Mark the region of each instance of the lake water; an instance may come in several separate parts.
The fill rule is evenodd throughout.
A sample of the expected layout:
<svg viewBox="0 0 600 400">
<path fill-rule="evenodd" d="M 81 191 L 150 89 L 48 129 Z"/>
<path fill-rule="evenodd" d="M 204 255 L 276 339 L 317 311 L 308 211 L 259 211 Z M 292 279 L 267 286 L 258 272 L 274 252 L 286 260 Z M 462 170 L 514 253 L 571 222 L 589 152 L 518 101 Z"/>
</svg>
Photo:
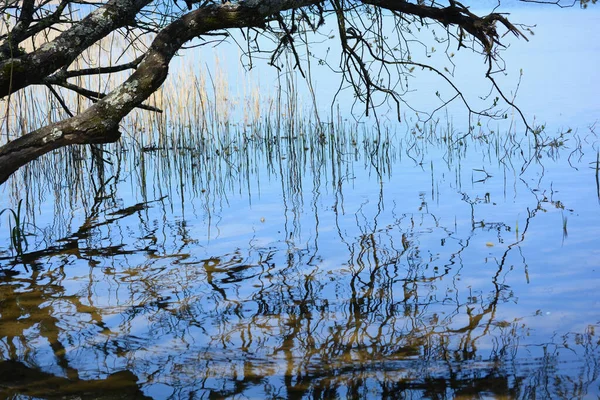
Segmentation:
<svg viewBox="0 0 600 400">
<path fill-rule="evenodd" d="M 546 124 L 545 146 L 535 154 L 532 134 L 525 136 L 520 128 L 488 127 L 465 138 L 461 120 L 450 110 L 448 120 L 420 131 L 409 125 L 389 125 L 380 133 L 363 124 L 342 123 L 318 132 L 304 124 L 272 134 L 262 130 L 233 133 L 194 142 L 194 146 L 155 148 L 153 143 L 133 143 L 127 135 L 123 144 L 109 147 L 101 168 L 77 149 L 52 156 L 22 177 L 4 184 L 0 206 L 14 208 L 22 198 L 27 246 L 18 257 L 9 234 L 12 213 L 0 216 L 0 396 L 8 398 L 381 398 L 597 398 L 600 394 L 600 219 L 598 46 L 593 33 L 599 18 L 597 11 L 564 10 L 543 11 L 517 8 L 512 14 L 539 24 L 530 44 L 519 43 L 505 53 L 509 65 L 525 71 L 518 97 L 528 116 Z M 317 88 L 327 94 L 329 83 L 317 80 Z"/>
</svg>

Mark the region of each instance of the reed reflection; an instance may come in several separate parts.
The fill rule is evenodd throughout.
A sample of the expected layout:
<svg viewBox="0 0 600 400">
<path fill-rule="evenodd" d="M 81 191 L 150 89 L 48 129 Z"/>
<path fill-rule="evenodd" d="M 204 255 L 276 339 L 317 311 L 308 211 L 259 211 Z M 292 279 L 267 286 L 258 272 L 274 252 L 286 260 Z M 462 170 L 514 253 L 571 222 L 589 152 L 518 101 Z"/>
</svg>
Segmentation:
<svg viewBox="0 0 600 400">
<path fill-rule="evenodd" d="M 545 179 L 543 167 L 536 171 L 534 180 L 514 173 L 525 161 L 518 143 L 484 154 L 485 168 L 481 169 L 479 145 L 451 147 L 449 139 L 411 135 L 394 149 L 390 136 L 362 137 L 355 132 L 344 136 L 244 137 L 224 144 L 206 142 L 202 151 L 180 149 L 140 150 L 140 163 L 131 164 L 125 156 L 104 167 L 86 184 L 101 189 L 88 191 L 81 219 L 62 227 L 67 233 L 59 240 L 39 238 L 31 250 L 16 257 L 2 255 L 3 268 L 18 274 L 5 274 L 0 285 L 0 354 L 5 363 L 76 382 L 103 382 L 113 387 L 114 374 L 128 374 L 125 380 L 135 391 L 157 398 L 242 396 L 255 397 L 363 397 L 450 398 L 479 395 L 519 397 L 583 396 L 599 392 L 597 321 L 582 320 L 582 330 L 545 336 L 531 328 L 541 316 L 518 308 L 519 299 L 526 294 L 529 268 L 540 261 L 529 259 L 523 248 L 530 240 L 530 228 L 548 208 L 564 206 Z M 522 203 L 501 202 L 515 186 L 526 200 Z M 512 182 L 484 187 L 502 175 L 515 177 Z M 504 208 L 519 208 L 518 227 Z M 464 170 L 485 175 L 466 184 Z M 26 394 L 23 385 L 6 392 Z"/>
</svg>

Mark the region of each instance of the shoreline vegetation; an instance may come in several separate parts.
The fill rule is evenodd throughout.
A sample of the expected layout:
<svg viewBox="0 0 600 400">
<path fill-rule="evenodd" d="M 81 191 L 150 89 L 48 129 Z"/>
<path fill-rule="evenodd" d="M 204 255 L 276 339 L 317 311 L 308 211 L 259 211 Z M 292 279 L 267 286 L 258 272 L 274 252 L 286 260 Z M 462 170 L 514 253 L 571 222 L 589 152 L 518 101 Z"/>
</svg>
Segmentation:
<svg viewBox="0 0 600 400">
<path fill-rule="evenodd" d="M 394 160 L 408 158 L 416 165 L 422 165 L 429 151 L 440 153 L 439 166 L 452 170 L 471 147 L 483 153 L 487 163 L 496 163 L 517 176 L 544 157 L 577 156 L 582 152 L 582 139 L 595 134 L 594 127 L 582 136 L 569 130 L 550 135 L 542 129 L 527 135 L 509 123 L 504 130 L 497 122 L 496 129 L 478 123 L 467 133 L 454 128 L 449 115 L 424 122 L 415 117 L 413 122 L 372 124 L 358 121 L 349 121 L 338 112 L 333 119 L 320 117 L 313 106 L 306 106 L 299 98 L 298 77 L 291 72 L 280 73 L 276 97 L 270 96 L 246 79 L 242 90 L 234 90 L 218 65 L 222 62 L 217 58 L 212 72 L 187 74 L 190 68 L 183 66 L 174 71 L 164 86 L 151 97 L 149 105 L 163 111 L 136 110 L 123 121 L 121 140 L 115 144 L 74 146 L 52 152 L 22 168 L 1 188 L 5 199 L 0 205 L 15 216 L 18 205 L 19 221 L 7 221 L 10 230 L 26 223 L 36 232 L 35 220 L 40 206 L 51 196 L 59 220 L 67 219 L 61 212 L 81 208 L 86 216 L 95 203 L 89 194 L 97 192 L 106 176 L 118 179 L 123 173 L 135 175 L 136 196 L 147 202 L 148 187 L 178 176 L 180 188 L 192 186 L 193 196 L 223 195 L 235 180 L 242 187 L 251 188 L 253 176 L 263 166 L 268 171 L 286 171 L 301 179 L 308 169 L 331 160 L 331 178 L 335 180 L 343 168 L 359 158 L 364 159 L 364 168 L 389 179 Z M 6 137 L 62 117 L 62 111 L 55 97 L 39 88 L 27 88 L 11 100 L 10 124 L 5 124 Z M 68 99 L 73 105 L 91 101 L 79 94 Z M 11 235 L 12 244 L 28 241 L 22 229 L 18 236 Z M 15 115 L 29 115 L 30 126 L 16 120 Z M 114 84 L 119 81 L 113 75 L 97 86 Z M 147 175 L 148 163 L 152 164 L 153 177 Z M 484 169 L 474 170 L 486 174 Z"/>
<path fill-rule="evenodd" d="M 466 127 L 448 110 L 430 119 L 406 114 L 401 122 L 352 117 L 334 104 L 322 111 L 315 98 L 320 96 L 287 66 L 272 83 L 254 71 L 241 70 L 232 78 L 229 58 L 219 57 L 210 62 L 182 57 L 161 89 L 121 122 L 122 139 L 111 144 L 70 146 L 51 152 L 21 168 L 0 187 L 0 372 L 0 397 L 180 398 L 229 397 L 267 398 L 394 397 L 435 398 L 479 397 L 542 398 L 597 396 L 600 392 L 600 346 L 598 340 L 598 205 L 600 201 L 600 142 L 597 122 L 584 129 L 545 127 L 526 133 L 512 113 L 502 120 L 472 120 Z M 82 111 L 126 77 L 113 72 L 102 77 L 77 78 L 76 86 L 94 88 L 95 95 L 39 87 L 23 89 L 0 106 L 0 145 L 36 128 L 65 117 L 68 110 Z M 76 67 L 99 67 L 99 60 L 122 63 L 136 59 L 138 50 L 114 45 L 119 37 L 109 37 L 83 55 Z"/>
<path fill-rule="evenodd" d="M 229 61 L 219 59 L 218 54 L 211 67 L 193 68 L 195 60 L 184 57 L 172 70 L 165 84 L 151 96 L 147 105 L 151 110 L 136 110 L 126 117 L 121 125 L 122 138 L 117 144 L 75 146 L 52 152 L 19 171 L 1 189 L 10 199 L 9 207 L 15 207 L 22 198 L 21 188 L 26 187 L 33 193 L 25 195 L 31 199 L 46 191 L 57 192 L 66 176 L 70 182 L 82 182 L 93 167 L 101 168 L 108 155 L 122 159 L 127 152 L 138 155 L 153 152 L 176 159 L 186 151 L 198 154 L 198 160 L 189 163 L 211 170 L 210 159 L 225 158 L 248 147 L 248 143 L 260 142 L 264 151 L 272 153 L 277 142 L 296 147 L 279 152 L 303 153 L 309 150 L 312 155 L 328 143 L 332 149 L 342 149 L 346 152 L 361 151 L 378 157 L 393 147 L 398 154 L 422 147 L 427 143 L 446 146 L 448 159 L 470 143 L 490 144 L 489 153 L 495 153 L 501 162 L 517 151 L 523 152 L 521 171 L 536 159 L 535 153 L 547 148 L 558 149 L 568 140 L 579 142 L 581 138 L 571 138 L 571 130 L 549 134 L 541 126 L 533 133 L 521 132 L 512 114 L 510 121 L 474 120 L 468 129 L 459 130 L 454 128 L 451 116 L 447 114 L 423 121 L 419 115 L 406 116 L 401 123 L 375 119 L 357 120 L 333 108 L 325 115 L 310 98 L 310 88 L 298 88 L 306 84 L 290 66 L 278 74 L 274 92 L 265 92 L 254 71 L 238 70 L 238 77 L 232 80 L 221 66 Z M 53 92 L 43 87 L 25 88 L 12 96 L 0 108 L 1 133 L 0 144 L 13 140 L 21 134 L 68 116 L 66 110 L 81 111 L 98 98 L 87 92 L 77 93 L 66 89 Z M 118 43 L 118 37 L 110 36 L 91 48 L 73 64 L 75 69 L 100 67 L 100 61 L 111 63 L 117 58 L 120 62 L 136 59 L 138 52 Z M 107 93 L 127 76 L 121 72 L 75 78 L 77 87 L 98 88 L 96 93 Z M 381 164 L 381 160 L 372 160 L 373 165 Z M 231 81 L 242 85 L 232 87 Z M 30 214 L 33 206 L 27 207 Z M 26 47 L 34 47 L 30 42 Z"/>
</svg>

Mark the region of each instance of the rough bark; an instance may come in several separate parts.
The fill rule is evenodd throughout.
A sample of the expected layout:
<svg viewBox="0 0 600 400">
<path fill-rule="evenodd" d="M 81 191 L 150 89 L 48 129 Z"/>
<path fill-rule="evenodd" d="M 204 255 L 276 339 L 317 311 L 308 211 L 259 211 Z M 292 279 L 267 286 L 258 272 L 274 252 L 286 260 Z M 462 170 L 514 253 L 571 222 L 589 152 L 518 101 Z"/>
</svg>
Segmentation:
<svg viewBox="0 0 600 400">
<path fill-rule="evenodd" d="M 269 16 L 277 12 L 314 3 L 314 1 L 289 0 L 291 1 L 253 1 L 236 4 L 227 4 L 204 7 L 189 13 L 167 26 L 158 34 L 144 58 L 135 71 L 126 81 L 102 99 L 80 114 L 29 133 L 11 142 L 0 148 L 0 184 L 5 182 L 16 170 L 36 158 L 50 151 L 67 145 L 76 144 L 105 143 L 116 141 L 120 138 L 118 126 L 121 120 L 134 108 L 139 105 L 160 87 L 168 75 L 169 62 L 184 43 L 200 35 L 213 30 L 240 27 L 256 27 L 264 25 Z"/>
<path fill-rule="evenodd" d="M 322 12 L 325 2 L 321 0 L 248 0 L 235 3 L 207 4 L 178 18 L 159 32 L 141 62 L 135 64 L 136 69 L 126 81 L 82 113 L 24 135 L 0 148 L 0 184 L 4 183 L 21 166 L 54 149 L 73 144 L 107 143 L 118 140 L 120 136 L 118 129 L 120 121 L 134 108 L 139 106 L 162 85 L 167 76 L 170 61 L 183 44 L 194 38 L 215 30 L 244 27 L 262 27 L 272 20 L 281 21 L 280 12 L 315 5 Z M 86 48 L 116 29 L 133 23 L 137 14 L 153 0 L 109 0 L 106 4 L 98 8 L 55 39 L 32 53 L 0 61 L 0 98 L 32 84 L 47 83 L 50 75 L 61 70 L 54 78 L 66 79 L 66 69 Z M 485 17 L 476 16 L 458 2 L 451 0 L 449 7 L 438 7 L 412 3 L 402 0 L 363 0 L 347 6 L 353 8 L 361 4 L 387 9 L 397 13 L 435 20 L 445 25 L 455 25 L 473 35 L 482 45 L 487 55 L 493 57 L 492 51 L 497 42 L 496 22 L 500 22 L 511 32 L 520 35 L 519 31 L 504 17 L 498 14 L 491 14 Z M 29 24 L 28 16 L 24 15 L 18 32 L 23 32 Z M 336 1 L 338 15 L 344 12 L 343 2 Z M 341 29 L 341 36 L 346 36 L 346 29 Z"/>
<path fill-rule="evenodd" d="M 108 3 L 92 12 L 86 17 L 61 34 L 54 40 L 45 44 L 35 51 L 18 57 L 10 58 L 0 61 L 0 98 L 6 96 L 32 84 L 41 84 L 44 78 L 61 68 L 68 66 L 87 48 L 113 31 L 134 21 L 135 17 L 144 6 L 148 4 L 153 0 L 110 0 Z"/>
</svg>

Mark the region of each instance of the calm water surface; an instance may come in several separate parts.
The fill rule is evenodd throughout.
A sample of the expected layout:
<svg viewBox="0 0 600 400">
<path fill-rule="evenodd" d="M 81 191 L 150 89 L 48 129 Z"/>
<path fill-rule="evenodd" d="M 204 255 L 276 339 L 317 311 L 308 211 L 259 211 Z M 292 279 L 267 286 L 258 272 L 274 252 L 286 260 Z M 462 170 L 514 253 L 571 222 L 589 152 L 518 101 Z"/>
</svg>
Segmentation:
<svg viewBox="0 0 600 400">
<path fill-rule="evenodd" d="M 600 141 L 592 113 L 580 127 L 534 154 L 531 134 L 482 132 L 466 138 L 441 126 L 429 132 L 393 127 L 379 134 L 351 126 L 316 132 L 294 131 L 274 136 L 258 131 L 198 142 L 188 148 L 144 148 L 133 143 L 107 148 L 107 163 L 95 163 L 79 148 L 49 160 L 23 181 L 13 181 L 5 186 L 0 208 L 14 205 L 14 193 L 21 193 L 28 245 L 18 257 L 8 235 L 10 214 L 3 214 L 0 236 L 0 396 L 8 398 L 345 398 L 349 397 L 394 398 L 597 398 L 600 394 L 600 185 L 598 168 Z M 555 138 L 560 130 L 554 125 L 547 133 Z"/>
<path fill-rule="evenodd" d="M 329 138 L 316 142 L 282 138 L 272 149 L 262 141 L 248 140 L 230 154 L 206 158 L 210 151 L 143 152 L 143 164 L 114 160 L 111 169 L 81 184 L 80 202 L 68 204 L 68 197 L 45 202 L 36 211 L 43 215 L 55 210 L 66 218 L 46 228 L 33 228 L 26 254 L 15 259 L 8 249 L 2 255 L 0 354 L 7 372 L 1 386 L 6 396 L 88 395 L 110 398 L 122 394 L 122 386 L 134 394 L 160 398 L 228 396 L 267 397 L 395 396 L 436 398 L 478 395 L 520 397 L 576 397 L 600 395 L 598 324 L 600 265 L 597 170 L 593 168 L 598 153 L 589 146 L 557 150 L 549 147 L 521 173 L 528 161 L 517 144 L 506 143 L 495 155 L 494 144 L 472 138 L 450 147 L 443 141 L 414 136 L 397 141 L 399 149 L 366 135 L 364 142 Z M 97 389 L 106 385 L 116 389 L 111 395 Z M 597 145 L 596 135 L 586 137 Z"/>
</svg>

